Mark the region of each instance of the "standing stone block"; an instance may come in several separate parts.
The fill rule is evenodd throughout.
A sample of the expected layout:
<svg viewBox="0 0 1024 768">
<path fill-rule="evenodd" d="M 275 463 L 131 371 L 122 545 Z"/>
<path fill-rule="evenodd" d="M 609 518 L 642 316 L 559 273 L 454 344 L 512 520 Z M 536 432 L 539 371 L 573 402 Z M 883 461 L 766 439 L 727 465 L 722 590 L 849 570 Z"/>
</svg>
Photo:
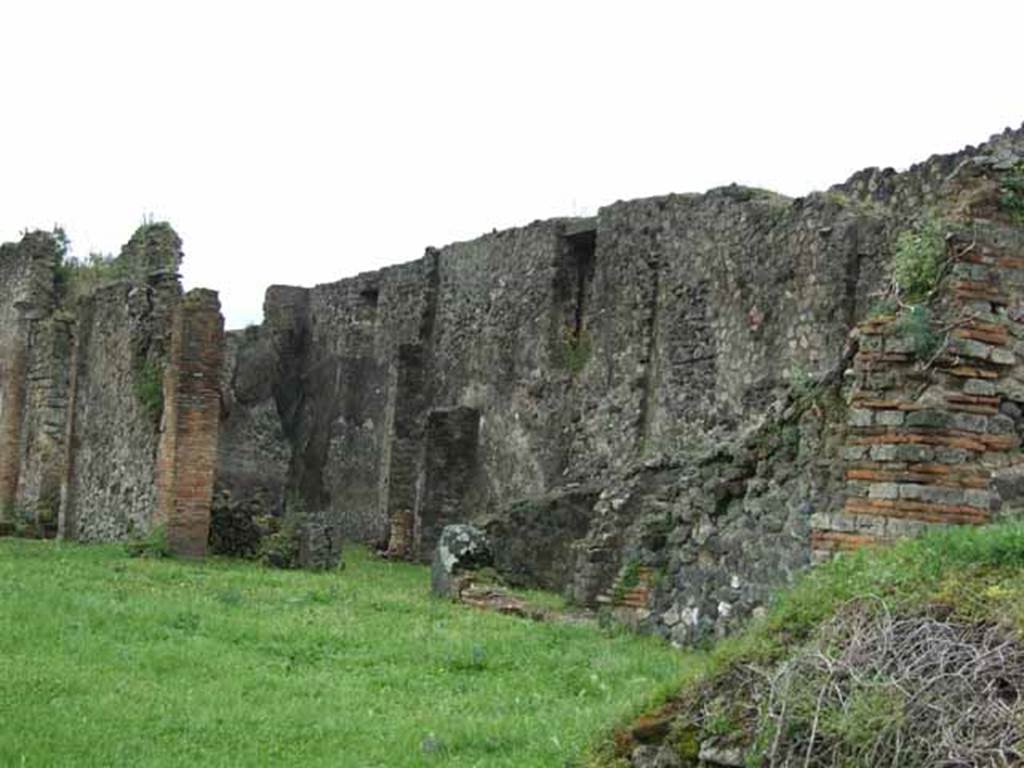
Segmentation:
<svg viewBox="0 0 1024 768">
<path fill-rule="evenodd" d="M 877 424 L 884 426 L 900 426 L 904 423 L 905 415 L 904 411 L 894 410 L 883 410 L 877 412 L 875 416 Z"/>
<path fill-rule="evenodd" d="M 895 483 L 879 483 L 871 485 L 868 494 L 869 498 L 876 499 L 880 499 L 893 500 L 899 498 L 899 486 Z"/>
<path fill-rule="evenodd" d="M 879 444 L 870 447 L 870 458 L 875 461 L 896 461 L 896 445 L 886 444 Z"/>
<path fill-rule="evenodd" d="M 980 379 L 967 379 L 964 384 L 964 393 L 977 396 L 991 396 L 995 394 L 996 390 L 996 386 L 992 382 Z"/>
<path fill-rule="evenodd" d="M 463 524 L 446 525 L 441 533 L 432 559 L 431 578 L 431 589 L 434 594 L 441 597 L 457 598 L 460 583 L 459 576 L 482 568 L 493 566 L 493 554 L 489 543 L 485 534 L 474 526 Z"/>
<path fill-rule="evenodd" d="M 311 515 L 298 529 L 299 548 L 298 553 L 298 564 L 300 568 L 308 570 L 329 570 L 339 567 L 342 559 L 342 539 L 340 526 L 329 521 L 323 515 Z"/>
<path fill-rule="evenodd" d="M 858 427 L 864 427 L 871 426 L 873 422 L 873 412 L 868 409 L 864 409 L 854 408 L 849 411 L 847 422 L 849 426 Z"/>
</svg>

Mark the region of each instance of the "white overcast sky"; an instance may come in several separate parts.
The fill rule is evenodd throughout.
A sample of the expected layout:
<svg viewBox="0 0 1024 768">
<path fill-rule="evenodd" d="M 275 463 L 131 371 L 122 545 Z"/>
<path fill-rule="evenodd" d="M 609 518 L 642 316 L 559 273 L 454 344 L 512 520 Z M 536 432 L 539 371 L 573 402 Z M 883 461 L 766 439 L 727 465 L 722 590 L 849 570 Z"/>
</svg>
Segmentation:
<svg viewBox="0 0 1024 768">
<path fill-rule="evenodd" d="M 618 199 L 706 189 L 735 181 L 797 195 L 828 186 L 869 165 L 904 167 L 933 153 L 952 151 L 1024 120 L 1024 2 L 848 0 L 725 2 L 566 1 L 264 2 L 60 2 L 0 0 L 0 240 L 17 239 L 24 228 L 65 226 L 76 254 L 116 252 L 146 215 L 171 222 L 185 241 L 184 283 L 219 289 L 229 327 L 260 321 L 265 286 L 275 283 L 311 285 L 420 256 L 425 248 L 548 217 L 587 213 Z"/>
</svg>

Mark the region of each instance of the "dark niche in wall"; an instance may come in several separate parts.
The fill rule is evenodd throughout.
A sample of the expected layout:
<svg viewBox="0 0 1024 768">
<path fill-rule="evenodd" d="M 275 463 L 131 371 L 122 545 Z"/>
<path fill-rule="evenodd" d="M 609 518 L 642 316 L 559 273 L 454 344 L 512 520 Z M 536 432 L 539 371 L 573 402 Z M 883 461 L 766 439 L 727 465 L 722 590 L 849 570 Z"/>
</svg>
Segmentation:
<svg viewBox="0 0 1024 768">
<path fill-rule="evenodd" d="M 587 332 L 587 306 L 595 270 L 597 240 L 595 222 L 589 219 L 569 225 L 561 236 L 561 246 L 554 281 L 555 320 L 558 326 L 555 330 L 555 348 L 559 357 L 564 357 L 567 365 L 575 373 L 582 369 L 589 357 L 590 341 Z"/>
<path fill-rule="evenodd" d="M 360 293 L 360 297 L 362 305 L 365 308 L 374 310 L 377 308 L 379 300 L 379 288 L 375 287 L 366 287 Z"/>
</svg>

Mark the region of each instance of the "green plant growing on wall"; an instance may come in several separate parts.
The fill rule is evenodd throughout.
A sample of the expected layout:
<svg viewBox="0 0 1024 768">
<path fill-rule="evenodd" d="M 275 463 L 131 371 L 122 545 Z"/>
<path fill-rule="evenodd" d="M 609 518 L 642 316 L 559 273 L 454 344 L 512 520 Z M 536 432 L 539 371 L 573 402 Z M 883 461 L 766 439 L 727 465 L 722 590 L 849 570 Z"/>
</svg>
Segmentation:
<svg viewBox="0 0 1024 768">
<path fill-rule="evenodd" d="M 611 595 L 613 602 L 617 604 L 623 601 L 628 591 L 636 587 L 640 584 L 641 572 L 641 564 L 639 560 L 631 558 L 623 567 L 619 577 L 615 584 Z"/>
<path fill-rule="evenodd" d="M 153 360 L 147 359 L 136 368 L 134 379 L 134 385 L 135 395 L 139 403 L 154 422 L 158 422 L 163 412 L 164 401 L 163 396 L 163 366 Z"/>
<path fill-rule="evenodd" d="M 914 228 L 899 234 L 889 269 L 890 285 L 888 292 L 873 304 L 868 316 L 878 318 L 895 315 L 892 331 L 907 340 L 910 353 L 920 360 L 930 361 L 938 352 L 943 343 L 943 338 L 936 330 L 935 318 L 929 305 L 947 267 L 946 240 L 947 223 L 934 216 L 928 216 Z"/>
<path fill-rule="evenodd" d="M 302 495 L 296 488 L 288 492 L 283 515 L 270 521 L 269 533 L 261 540 L 257 557 L 265 565 L 276 568 L 291 569 L 299 567 L 300 542 L 300 527 L 308 514 L 306 504 Z"/>
<path fill-rule="evenodd" d="M 42 534 L 36 516 L 30 508 L 17 502 L 12 502 L 7 504 L 3 514 L 0 519 L 6 519 L 9 524 L 9 532 L 18 537 L 33 538 Z"/>
<path fill-rule="evenodd" d="M 126 261 L 109 255 L 91 253 L 85 259 L 71 258 L 64 258 L 57 268 L 57 277 L 58 287 L 62 295 L 74 300 L 90 295 L 103 284 L 120 280 L 134 279 L 141 280 L 145 276 L 136 270 L 134 272 Z"/>
<path fill-rule="evenodd" d="M 801 401 L 813 398 L 818 388 L 818 384 L 814 376 L 799 362 L 794 362 L 788 373 L 788 378 L 791 391 L 794 400 Z"/>
<path fill-rule="evenodd" d="M 168 224 L 161 222 L 144 221 L 118 256 L 93 252 L 84 258 L 70 256 L 70 241 L 62 228 L 56 225 L 51 233 L 57 244 L 57 255 L 55 267 L 55 283 L 60 296 L 74 301 L 92 294 L 103 284 L 125 280 L 141 283 L 146 281 L 154 270 L 158 268 L 176 270 L 180 265 L 180 254 L 177 249 L 180 242 Z"/>
<path fill-rule="evenodd" d="M 896 314 L 899 310 L 899 305 L 895 298 L 891 296 L 883 296 L 872 302 L 868 309 L 867 314 L 868 319 L 878 319 Z"/>
<path fill-rule="evenodd" d="M 1000 187 L 999 208 L 1008 215 L 1016 224 L 1024 225 L 1024 163 L 1019 163 L 1002 177 Z"/>
<path fill-rule="evenodd" d="M 584 328 L 577 331 L 567 328 L 563 345 L 563 352 L 565 365 L 574 376 L 582 372 L 592 355 L 592 344 L 589 334 Z"/>
<path fill-rule="evenodd" d="M 941 221 L 930 216 L 914 229 L 902 232 L 897 239 L 895 252 L 890 267 L 890 275 L 896 294 L 903 303 L 914 304 L 925 301 L 936 288 L 945 265 L 946 242 L 944 228 Z"/>
<path fill-rule="evenodd" d="M 912 305 L 904 309 L 900 314 L 895 326 L 898 333 L 910 341 L 913 354 L 920 359 L 927 359 L 934 355 L 942 340 L 940 335 L 935 331 L 934 326 L 932 312 L 926 305 Z"/>
</svg>

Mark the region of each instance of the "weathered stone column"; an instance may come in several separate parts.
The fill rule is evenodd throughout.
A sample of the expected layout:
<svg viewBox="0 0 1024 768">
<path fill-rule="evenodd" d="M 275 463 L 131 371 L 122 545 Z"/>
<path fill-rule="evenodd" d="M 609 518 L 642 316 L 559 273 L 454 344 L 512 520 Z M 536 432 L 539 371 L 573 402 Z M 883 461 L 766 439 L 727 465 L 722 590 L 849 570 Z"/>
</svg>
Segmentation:
<svg viewBox="0 0 1024 768">
<path fill-rule="evenodd" d="M 26 365 L 25 333 L 18 333 L 13 337 L 11 346 L 0 351 L 0 533 L 13 524 L 12 511 L 16 501 L 20 467 L 21 430 L 24 410 Z M 23 329 L 23 323 L 19 322 L 19 330 Z"/>
<path fill-rule="evenodd" d="M 157 481 L 159 498 L 158 523 L 166 523 L 168 543 L 172 553 L 189 557 L 203 557 L 206 552 L 216 465 L 220 412 L 220 378 L 224 349 L 223 321 L 216 292 L 197 288 L 187 294 L 174 314 L 170 355 L 164 378 L 163 431 L 158 452 Z"/>
<path fill-rule="evenodd" d="M 405 558 L 412 553 L 415 526 L 414 519 L 420 456 L 422 449 L 425 413 L 427 401 L 427 372 L 422 345 L 403 344 L 398 348 L 391 375 L 392 380 L 387 408 L 385 442 L 381 467 L 380 500 L 382 511 L 389 521 L 389 556 Z"/>
</svg>

